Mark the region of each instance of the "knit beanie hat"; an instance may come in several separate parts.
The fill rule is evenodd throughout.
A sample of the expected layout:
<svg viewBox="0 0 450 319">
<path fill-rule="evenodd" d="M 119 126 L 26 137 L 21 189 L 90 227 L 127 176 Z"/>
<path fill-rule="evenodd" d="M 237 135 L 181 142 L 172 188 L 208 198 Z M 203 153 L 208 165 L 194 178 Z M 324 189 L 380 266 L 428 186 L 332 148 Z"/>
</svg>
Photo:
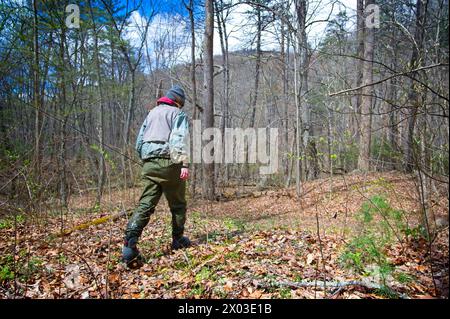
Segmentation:
<svg viewBox="0 0 450 319">
<path fill-rule="evenodd" d="M 184 91 L 182 87 L 178 85 L 175 85 L 164 95 L 168 98 L 174 101 L 180 105 L 180 106 L 184 106 L 185 100 L 185 95 Z"/>
</svg>

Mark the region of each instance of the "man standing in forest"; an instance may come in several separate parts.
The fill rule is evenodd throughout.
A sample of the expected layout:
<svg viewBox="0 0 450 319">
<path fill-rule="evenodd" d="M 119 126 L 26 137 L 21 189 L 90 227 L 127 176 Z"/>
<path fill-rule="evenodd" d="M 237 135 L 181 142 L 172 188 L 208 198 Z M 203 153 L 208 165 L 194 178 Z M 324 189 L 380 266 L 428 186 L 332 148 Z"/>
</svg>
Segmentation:
<svg viewBox="0 0 450 319">
<path fill-rule="evenodd" d="M 141 127 L 137 138 L 136 149 L 143 162 L 142 175 L 145 185 L 137 207 L 128 223 L 125 233 L 125 240 L 122 252 L 123 260 L 129 268 L 134 269 L 143 266 L 143 259 L 136 246 L 144 228 L 148 223 L 162 194 L 166 196 L 172 215 L 172 249 L 178 249 L 190 246 L 191 242 L 187 237 L 183 236 L 186 217 L 186 204 L 185 193 L 186 179 L 188 178 L 189 144 L 188 120 L 185 112 L 181 110 L 184 105 L 185 97 L 183 89 L 176 84 L 166 94 L 157 101 L 157 106 L 150 111 Z"/>
</svg>

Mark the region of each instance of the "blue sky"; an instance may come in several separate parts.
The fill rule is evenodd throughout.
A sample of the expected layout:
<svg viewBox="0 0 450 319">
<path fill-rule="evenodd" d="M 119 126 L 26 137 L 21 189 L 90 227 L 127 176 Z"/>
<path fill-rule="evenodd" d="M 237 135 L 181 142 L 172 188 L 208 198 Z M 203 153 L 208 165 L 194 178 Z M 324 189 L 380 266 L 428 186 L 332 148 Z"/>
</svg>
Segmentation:
<svg viewBox="0 0 450 319">
<path fill-rule="evenodd" d="M 181 0 L 143 0 L 144 8 L 140 12 L 135 14 L 133 18 L 137 21 L 147 18 L 152 8 L 156 8 L 156 15 L 151 24 L 149 36 L 154 38 L 159 33 L 163 32 L 167 28 L 171 29 L 180 38 L 184 32 L 188 33 L 189 27 L 187 20 L 181 17 L 187 17 L 188 13 Z M 240 5 L 233 8 L 227 22 L 227 31 L 229 34 L 229 48 L 231 52 L 237 50 L 250 47 L 250 41 L 256 31 L 253 24 L 249 24 L 249 18 L 246 12 L 251 8 L 247 5 Z M 346 10 L 349 17 L 355 17 L 356 0 L 339 0 L 343 5 L 337 5 L 335 0 L 310 0 L 310 12 L 314 12 L 312 20 L 319 21 L 327 18 L 331 11 L 334 16 L 341 10 Z M 308 31 L 309 41 L 314 48 L 319 43 L 325 33 L 327 22 L 319 22 L 313 24 Z M 263 50 L 278 50 L 279 44 L 276 35 L 278 31 L 273 28 L 263 33 Z M 214 54 L 221 54 L 220 42 L 217 29 L 214 36 Z M 196 10 L 198 15 L 203 15 L 203 4 L 204 0 L 194 0 L 198 3 Z M 189 59 L 189 42 L 187 42 L 186 47 L 180 55 L 186 59 Z M 202 38 L 202 32 L 199 28 L 197 42 Z M 139 2 L 139 0 L 128 0 L 131 3 Z M 126 0 L 118 0 L 125 6 Z M 353 22 L 349 24 L 348 28 L 353 28 Z"/>
<path fill-rule="evenodd" d="M 152 9 L 156 9 L 157 13 L 162 14 L 171 14 L 184 16 L 188 16 L 188 12 L 184 5 L 182 0 L 142 0 L 143 6 L 143 10 L 139 10 L 141 14 L 146 16 Z M 197 5 L 203 3 L 203 0 L 199 1 L 200 0 L 195 0 L 194 2 L 196 10 L 195 10 L 197 14 L 201 14 L 203 10 L 201 6 Z M 140 2 L 140 0 L 128 0 L 128 3 L 132 6 L 135 4 Z M 120 0 L 120 3 L 125 7 L 127 3 L 127 0 Z M 187 3 L 189 3 L 189 0 L 183 0 Z"/>
</svg>

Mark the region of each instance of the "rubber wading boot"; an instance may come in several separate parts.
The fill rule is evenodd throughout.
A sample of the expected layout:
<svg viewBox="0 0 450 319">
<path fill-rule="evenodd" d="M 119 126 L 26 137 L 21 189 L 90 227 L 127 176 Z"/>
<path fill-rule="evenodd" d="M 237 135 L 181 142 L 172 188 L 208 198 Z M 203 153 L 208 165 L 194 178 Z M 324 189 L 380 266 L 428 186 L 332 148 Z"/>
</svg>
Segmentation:
<svg viewBox="0 0 450 319">
<path fill-rule="evenodd" d="M 178 238 L 173 238 L 172 246 L 172 250 L 175 250 L 183 248 L 187 248 L 187 247 L 191 246 L 191 242 L 187 237 L 183 236 Z"/>
<path fill-rule="evenodd" d="M 137 269 L 143 266 L 144 262 L 144 259 L 140 253 L 136 246 L 137 242 L 136 238 L 132 238 L 128 240 L 125 240 L 123 249 L 122 250 L 122 261 L 126 264 L 128 268 L 133 269 Z"/>
</svg>

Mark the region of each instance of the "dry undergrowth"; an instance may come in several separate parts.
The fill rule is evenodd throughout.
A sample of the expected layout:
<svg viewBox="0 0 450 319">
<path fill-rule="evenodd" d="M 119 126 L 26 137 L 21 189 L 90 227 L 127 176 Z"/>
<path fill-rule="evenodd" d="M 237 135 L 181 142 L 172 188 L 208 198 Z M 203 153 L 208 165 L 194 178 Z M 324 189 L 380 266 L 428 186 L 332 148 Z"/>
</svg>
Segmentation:
<svg viewBox="0 0 450 319">
<path fill-rule="evenodd" d="M 54 211 L 38 216 L 28 216 L 15 223 L 5 224 L 0 231 L 1 271 L 0 296 L 4 298 L 20 297 L 39 298 L 295 298 L 369 298 L 392 297 L 391 294 L 361 286 L 350 286 L 340 289 L 324 289 L 317 284 L 309 287 L 295 287 L 280 283 L 371 281 L 378 279 L 359 274 L 340 265 L 340 257 L 344 248 L 357 231 L 355 216 L 362 204 L 374 195 L 384 195 L 392 207 L 406 212 L 408 226 L 412 228 L 418 225 L 420 208 L 412 177 L 398 173 L 365 175 L 354 174 L 305 183 L 301 200 L 296 199 L 294 189 L 263 191 L 252 191 L 249 196 L 241 197 L 232 191 L 224 194 L 221 202 L 208 202 L 190 199 L 186 231 L 195 242 L 194 246 L 185 250 L 173 252 L 169 251 L 170 237 L 170 219 L 167 204 L 163 201 L 145 230 L 140 242 L 140 249 L 149 261 L 138 271 L 127 271 L 120 262 L 120 251 L 126 218 L 94 226 L 61 238 L 48 236 L 87 221 L 133 207 L 139 197 L 139 188 L 106 193 L 102 209 L 92 209 L 93 195 L 72 196 L 69 212 Z M 440 232 L 433 243 L 431 256 L 425 239 L 415 238 L 403 244 L 393 243 L 385 253 L 395 269 L 389 281 L 389 287 L 399 295 L 413 298 L 448 297 L 448 229 Z M 434 194 L 429 211 L 433 221 L 447 215 L 448 198 Z"/>
</svg>

